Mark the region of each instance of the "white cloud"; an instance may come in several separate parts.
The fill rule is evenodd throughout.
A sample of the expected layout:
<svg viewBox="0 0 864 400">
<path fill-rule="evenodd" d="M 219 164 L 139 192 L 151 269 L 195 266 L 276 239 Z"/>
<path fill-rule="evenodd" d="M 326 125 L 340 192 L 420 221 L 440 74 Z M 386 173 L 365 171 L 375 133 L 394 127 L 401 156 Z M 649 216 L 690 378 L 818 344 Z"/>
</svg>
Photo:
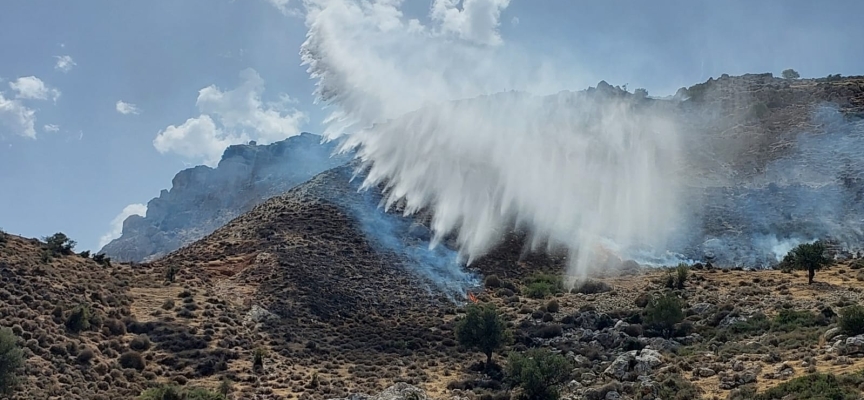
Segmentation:
<svg viewBox="0 0 864 400">
<path fill-rule="evenodd" d="M 511 25 L 515 25 L 513 26 L 519 25 L 520 21 L 520 19 L 518 17 L 514 16 L 511 20 Z"/>
<path fill-rule="evenodd" d="M 118 100 L 115 106 L 117 112 L 125 115 L 132 114 L 140 114 L 140 109 L 134 104 L 125 102 L 121 100 Z"/>
<path fill-rule="evenodd" d="M 293 0 L 267 0 L 267 2 L 276 7 L 279 11 L 285 15 L 290 16 L 302 16 L 302 12 L 300 9 L 291 7 L 289 5 Z"/>
<path fill-rule="evenodd" d="M 47 124 L 43 126 L 43 130 L 46 132 L 58 132 L 60 128 L 59 125 L 53 124 Z"/>
<path fill-rule="evenodd" d="M 200 89 L 196 104 L 202 115 L 196 118 L 191 118 L 179 126 L 172 125 L 159 132 L 153 143 L 157 150 L 161 153 L 173 152 L 191 160 L 201 161 L 210 166 L 217 164 L 225 148 L 230 145 L 255 140 L 263 144 L 272 143 L 299 134 L 301 125 L 307 121 L 306 114 L 290 107 L 293 101 L 289 96 L 282 94 L 279 101 L 265 103 L 260 99 L 264 89 L 264 81 L 254 69 L 246 69 L 239 74 L 243 82 L 233 90 L 224 91 L 213 85 Z"/>
<path fill-rule="evenodd" d="M 100 249 L 113 240 L 121 236 L 122 234 L 123 223 L 129 216 L 134 215 L 145 216 L 147 210 L 147 206 L 143 204 L 130 204 L 123 209 L 121 213 L 116 216 L 111 222 L 111 230 L 104 235 L 100 237 L 99 246 Z"/>
<path fill-rule="evenodd" d="M 489 45 L 499 45 L 502 41 L 498 32 L 499 21 L 501 13 L 509 4 L 510 0 L 434 0 L 430 14 L 431 18 L 440 24 L 440 29 L 445 33 L 451 33 L 463 39 L 480 44 Z M 461 10 L 459 7 L 461 2 Z"/>
<path fill-rule="evenodd" d="M 18 100 L 5 98 L 3 93 L 0 91 L 0 125 L 5 126 L 11 130 L 15 134 L 34 139 L 36 138 L 35 123 L 35 111 L 25 106 Z"/>
<path fill-rule="evenodd" d="M 61 93 L 59 90 L 49 87 L 40 79 L 34 76 L 29 76 L 25 77 L 21 77 L 9 83 L 9 87 L 13 90 L 17 92 L 16 98 L 43 100 L 51 99 L 55 101 L 60 97 Z"/>
<path fill-rule="evenodd" d="M 54 56 L 57 60 L 55 66 L 55 70 L 57 70 L 65 73 L 69 71 L 77 65 L 71 56 L 66 55 L 62 56 Z"/>
</svg>

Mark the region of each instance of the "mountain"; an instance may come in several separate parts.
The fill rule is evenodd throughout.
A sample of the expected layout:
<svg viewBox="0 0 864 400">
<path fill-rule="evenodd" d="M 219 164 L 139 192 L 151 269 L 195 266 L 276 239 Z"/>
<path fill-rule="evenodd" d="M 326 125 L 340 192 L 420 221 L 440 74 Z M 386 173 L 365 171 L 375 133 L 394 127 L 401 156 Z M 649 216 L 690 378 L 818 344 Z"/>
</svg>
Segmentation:
<svg viewBox="0 0 864 400">
<path fill-rule="evenodd" d="M 231 146 L 226 149 L 217 167 L 199 166 L 181 171 L 172 179 L 172 189 L 161 191 L 160 196 L 148 201 L 146 216 L 133 215 L 124 220 L 122 235 L 99 250 L 115 260 L 140 262 L 157 258 L 201 238 L 270 197 L 280 194 L 325 170 L 343 164 L 350 159 L 349 155 L 331 156 L 336 146 L 335 142 L 321 143 L 321 137 L 310 133 L 303 133 L 297 136 L 267 145 L 248 144 Z"/>
</svg>

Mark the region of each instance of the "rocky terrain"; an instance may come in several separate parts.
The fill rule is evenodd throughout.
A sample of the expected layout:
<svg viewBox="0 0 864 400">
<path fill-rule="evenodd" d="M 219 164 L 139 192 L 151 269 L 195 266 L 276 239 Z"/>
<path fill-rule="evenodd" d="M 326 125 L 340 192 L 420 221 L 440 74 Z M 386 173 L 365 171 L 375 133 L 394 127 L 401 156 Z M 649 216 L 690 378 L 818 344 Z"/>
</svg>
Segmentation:
<svg viewBox="0 0 864 400">
<path fill-rule="evenodd" d="M 350 157 L 346 155 L 331 156 L 336 146 L 334 142 L 322 144 L 320 136 L 308 133 L 301 134 L 269 145 L 248 144 L 231 146 L 226 149 L 217 167 L 199 166 L 181 171 L 173 178 L 171 190 L 162 190 L 159 196 L 148 202 L 146 216 L 132 215 L 124 221 L 122 235 L 105 246 L 99 251 L 118 261 L 137 262 L 155 259 L 201 238 L 270 197 L 280 194 L 323 171 L 345 163 Z"/>
<path fill-rule="evenodd" d="M 864 313 L 854 314 L 864 292 L 864 262 L 851 256 L 816 272 L 816 282 L 808 286 L 806 272 L 720 268 L 705 262 L 674 268 L 649 268 L 610 255 L 609 265 L 599 265 L 571 291 L 562 284 L 566 256 L 525 252 L 524 234 L 510 231 L 502 245 L 475 263 L 462 275 L 450 274 L 446 248 L 425 258 L 417 256 L 428 238 L 423 219 L 384 218 L 374 207 L 377 193 L 357 193 L 357 182 L 350 182 L 351 164 L 328 170 L 267 200 L 249 194 L 247 211 L 204 233 L 195 241 L 149 263 L 124 263 L 75 253 L 61 244 L 0 233 L 0 328 L 8 330 L 7 342 L 21 353 L 22 366 L 12 370 L 19 380 L 7 397 L 11 399 L 127 399 L 151 391 L 144 399 L 185 398 L 151 394 L 172 387 L 187 389 L 186 399 L 517 399 L 525 392 L 510 381 L 506 354 L 541 349 L 566 358 L 566 379 L 559 392 L 562 399 L 860 399 L 864 376 Z M 486 355 L 460 344 L 455 330 L 474 304 L 494 305 L 512 339 L 493 353 L 493 365 L 485 365 Z M 823 82 L 778 82 L 775 78 L 755 76 L 745 82 L 768 82 L 755 92 L 792 90 L 808 84 L 819 99 L 843 92 L 841 107 L 860 107 L 862 89 L 856 78 Z M 189 215 L 192 199 L 168 207 L 153 199 L 151 227 L 179 236 L 202 223 Z M 179 198 L 220 200 L 223 187 L 188 171 L 172 190 Z M 255 145 L 230 148 L 218 169 L 239 162 L 237 182 L 246 182 L 258 156 L 229 156 L 235 152 L 265 151 Z M 130 240 L 125 236 L 113 244 L 156 254 L 143 239 Z M 671 316 L 667 327 L 657 324 L 658 309 Z M 661 299 L 670 299 L 681 309 L 661 309 Z M 791 111 L 775 106 L 760 118 Z M 454 285 L 440 291 L 443 275 Z M 205 208 L 227 213 L 232 206 Z M 220 192 L 205 194 L 203 186 Z"/>
</svg>

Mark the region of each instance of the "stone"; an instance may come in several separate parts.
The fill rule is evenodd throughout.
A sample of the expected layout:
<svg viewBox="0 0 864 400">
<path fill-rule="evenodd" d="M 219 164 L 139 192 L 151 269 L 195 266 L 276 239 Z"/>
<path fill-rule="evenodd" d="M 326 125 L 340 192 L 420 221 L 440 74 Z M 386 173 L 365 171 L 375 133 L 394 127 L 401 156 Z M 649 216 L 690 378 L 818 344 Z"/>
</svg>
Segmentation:
<svg viewBox="0 0 864 400">
<path fill-rule="evenodd" d="M 829 341 L 841 334 L 841 329 L 837 327 L 829 329 L 824 333 L 825 341 Z"/>
<path fill-rule="evenodd" d="M 716 373 L 713 369 L 707 368 L 699 368 L 696 372 L 699 377 L 704 378 L 710 377 L 716 375 Z"/>
</svg>

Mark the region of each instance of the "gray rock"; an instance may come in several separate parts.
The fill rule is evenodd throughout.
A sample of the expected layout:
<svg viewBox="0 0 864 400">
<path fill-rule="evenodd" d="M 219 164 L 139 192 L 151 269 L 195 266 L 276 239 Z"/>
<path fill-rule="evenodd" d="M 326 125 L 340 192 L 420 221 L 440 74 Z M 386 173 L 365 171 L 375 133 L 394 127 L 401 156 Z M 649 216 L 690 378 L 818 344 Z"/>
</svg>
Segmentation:
<svg viewBox="0 0 864 400">
<path fill-rule="evenodd" d="M 425 392 L 421 389 L 403 382 L 401 382 L 389 387 L 380 393 L 374 396 L 370 396 L 365 394 L 353 394 L 343 398 L 333 398 L 329 400 L 427 400 L 428 398 Z"/>
<path fill-rule="evenodd" d="M 606 400 L 618 400 L 622 399 L 621 395 L 616 391 L 609 391 L 611 392 L 607 392 L 606 396 L 603 398 Z"/>
<path fill-rule="evenodd" d="M 839 348 L 839 353 L 842 355 L 846 355 L 859 354 L 864 353 L 864 335 L 858 335 L 856 336 L 848 337 Z"/>
<path fill-rule="evenodd" d="M 700 377 L 705 378 L 710 377 L 716 375 L 716 373 L 713 369 L 707 368 L 699 368 L 697 371 L 697 375 Z"/>
<path fill-rule="evenodd" d="M 841 334 L 841 329 L 837 327 L 829 329 L 824 333 L 825 341 L 829 341 Z"/>
<path fill-rule="evenodd" d="M 712 304 L 708 303 L 697 303 L 697 304 L 692 305 L 691 310 L 697 314 L 702 315 L 704 315 L 716 309 L 716 306 Z"/>
</svg>

